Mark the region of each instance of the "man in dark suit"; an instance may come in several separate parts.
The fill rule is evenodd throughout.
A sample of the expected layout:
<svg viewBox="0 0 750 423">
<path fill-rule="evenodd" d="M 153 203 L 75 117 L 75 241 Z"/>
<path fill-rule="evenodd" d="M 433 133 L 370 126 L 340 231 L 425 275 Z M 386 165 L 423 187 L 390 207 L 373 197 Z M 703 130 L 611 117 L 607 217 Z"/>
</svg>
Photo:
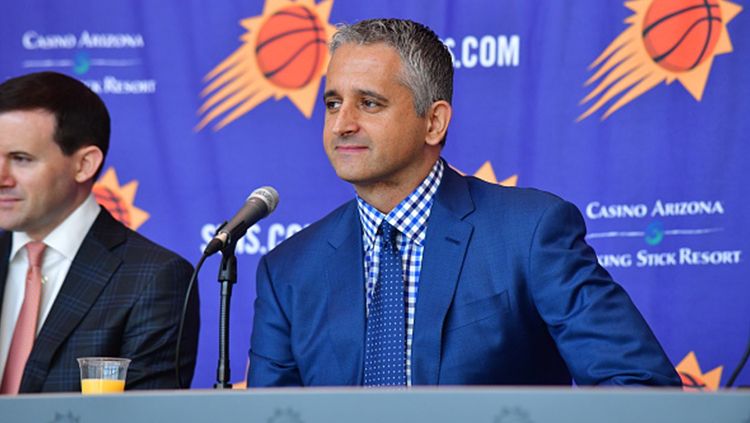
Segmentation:
<svg viewBox="0 0 750 423">
<path fill-rule="evenodd" d="M 177 388 L 175 365 L 178 323 L 192 268 L 187 261 L 127 228 L 96 203 L 92 193 L 92 186 L 102 167 L 109 146 L 110 120 L 106 107 L 99 97 L 79 81 L 58 73 L 41 72 L 10 79 L 0 85 L 0 226 L 4 231 L 0 237 L 0 388 L 5 394 L 34 392 L 80 391 L 80 374 L 76 358 L 96 356 L 124 357 L 132 360 L 127 375 L 126 389 Z M 194 371 L 199 321 L 197 293 L 193 293 L 189 303 L 179 363 L 182 385 L 189 386 Z"/>
<path fill-rule="evenodd" d="M 257 276 L 257 293 L 248 378 L 249 386 L 384 385 L 431 385 L 570 384 L 572 378 L 579 385 L 614 384 L 680 386 L 679 378 L 650 329 L 625 292 L 598 263 L 594 252 L 584 241 L 585 225 L 577 208 L 553 195 L 532 189 L 504 188 L 457 174 L 439 157 L 450 121 L 453 67 L 449 53 L 432 30 L 414 22 L 389 19 L 365 21 L 340 28 L 333 38 L 325 91 L 326 117 L 324 131 L 324 148 L 338 176 L 353 184 L 358 196 L 286 241 L 260 260 Z"/>
</svg>

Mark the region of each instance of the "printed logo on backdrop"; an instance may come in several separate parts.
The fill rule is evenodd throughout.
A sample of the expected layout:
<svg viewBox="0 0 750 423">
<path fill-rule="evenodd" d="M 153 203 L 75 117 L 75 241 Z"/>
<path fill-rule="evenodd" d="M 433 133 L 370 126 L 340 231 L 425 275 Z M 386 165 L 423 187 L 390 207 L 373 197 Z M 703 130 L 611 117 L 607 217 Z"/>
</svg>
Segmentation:
<svg viewBox="0 0 750 423">
<path fill-rule="evenodd" d="M 119 75 L 121 70 L 141 66 L 140 52 L 146 45 L 143 35 L 139 33 L 110 33 L 85 30 L 78 32 L 61 32 L 49 33 L 29 28 L 21 36 L 21 41 L 26 57 L 21 64 L 23 68 L 36 71 L 47 70 L 57 70 L 74 74 L 98 94 L 125 95 L 134 95 L 153 94 L 156 90 L 156 81 L 152 79 L 131 79 Z"/>
<path fill-rule="evenodd" d="M 725 230 L 721 223 L 727 210 L 724 202 L 720 200 L 705 200 L 671 201 L 657 199 L 653 203 L 617 204 L 605 204 L 599 201 L 590 201 L 584 209 L 585 215 L 590 221 L 598 221 L 599 225 L 617 221 L 624 221 L 638 223 L 632 230 L 617 230 L 588 233 L 586 239 L 621 238 L 640 239 L 645 246 L 637 250 L 613 253 L 598 253 L 598 260 L 603 267 L 641 268 L 673 266 L 701 266 L 736 265 L 742 261 L 742 250 L 732 246 L 722 249 L 707 249 L 697 248 L 687 245 L 687 239 L 711 237 Z M 671 237 L 682 240 L 683 246 L 665 251 L 659 247 L 665 239 Z M 703 222 L 715 220 L 717 225 L 706 226 Z M 701 225 L 690 225 L 691 220 L 700 220 Z"/>
<path fill-rule="evenodd" d="M 459 40 L 449 37 L 443 40 L 451 55 L 455 69 L 462 69 L 510 67 L 518 67 L 520 59 L 520 48 L 521 40 L 518 34 L 507 35 L 503 34 L 497 35 L 488 34 L 479 36 L 473 35 L 465 36 Z"/>
<path fill-rule="evenodd" d="M 719 366 L 703 374 L 696 355 L 692 350 L 683 359 L 675 368 L 677 371 L 683 383 L 683 390 L 688 391 L 718 391 L 723 369 L 723 366 Z"/>
<path fill-rule="evenodd" d="M 248 255 L 265 254 L 277 246 L 286 239 L 298 232 L 308 225 L 299 223 L 281 223 L 277 222 L 269 224 L 266 226 L 261 222 L 251 227 L 244 236 L 238 239 L 235 251 L 236 255 Z M 507 186 L 516 186 L 519 175 L 513 175 L 502 180 L 498 181 L 494 170 L 490 162 L 486 161 L 473 175 L 487 182 Z M 203 252 L 207 245 L 215 235 L 219 225 L 214 223 L 206 223 L 201 227 L 200 236 L 202 242 L 199 246 L 199 251 Z M 453 168 L 462 174 L 460 170 Z"/>
<path fill-rule="evenodd" d="M 112 216 L 126 226 L 133 230 L 137 230 L 150 217 L 149 213 L 136 207 L 134 202 L 138 184 L 135 180 L 121 186 L 118 180 L 116 172 L 114 168 L 109 168 L 99 179 L 95 184 L 93 188 L 93 193 L 97 202 L 109 211 Z"/>
<path fill-rule="evenodd" d="M 314 0 L 266 0 L 262 15 L 241 20 L 240 24 L 248 31 L 241 38 L 242 45 L 206 75 L 204 81 L 207 85 L 199 95 L 206 98 L 198 112 L 202 117 L 195 130 L 199 131 L 212 122 L 218 119 L 212 130 L 217 131 L 249 112 L 259 105 L 272 97 L 278 101 L 286 96 L 308 120 L 313 112 L 321 80 L 326 71 L 328 59 L 328 41 L 335 31 L 335 27 L 328 22 L 333 0 L 323 1 L 316 5 Z"/>
<path fill-rule="evenodd" d="M 597 83 L 580 104 L 590 103 L 587 110 L 576 119 L 580 121 L 595 113 L 612 101 L 600 119 L 605 119 L 622 107 L 664 81 L 668 85 L 677 80 L 697 101 L 701 100 L 715 56 L 732 52 L 733 48 L 726 25 L 742 10 L 741 6 L 725 0 L 634 0 L 625 2 L 625 6 L 635 13 L 624 21 L 629 25 L 596 59 L 588 68 L 595 73 L 585 82 L 585 87 Z"/>
<path fill-rule="evenodd" d="M 486 182 L 487 182 L 504 186 L 513 187 L 517 186 L 518 176 L 517 174 L 509 176 L 503 180 L 499 181 L 498 180 L 495 173 L 490 161 L 486 161 L 478 170 L 474 172 L 473 176 L 474 176 Z M 465 175 L 465 173 L 454 167 L 450 166 L 455 170 L 462 175 Z"/>
</svg>

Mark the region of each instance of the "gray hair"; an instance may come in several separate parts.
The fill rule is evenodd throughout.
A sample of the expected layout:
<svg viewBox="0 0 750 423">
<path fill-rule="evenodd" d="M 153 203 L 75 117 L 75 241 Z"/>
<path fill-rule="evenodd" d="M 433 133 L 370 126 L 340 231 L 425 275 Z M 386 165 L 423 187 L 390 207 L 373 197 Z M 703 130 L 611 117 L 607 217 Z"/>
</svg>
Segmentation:
<svg viewBox="0 0 750 423">
<path fill-rule="evenodd" d="M 420 117 L 424 117 L 428 109 L 435 101 L 444 100 L 450 103 L 452 99 L 453 83 L 453 67 L 450 52 L 433 31 L 422 24 L 408 20 L 392 19 L 371 19 L 361 21 L 352 25 L 339 24 L 329 47 L 331 55 L 343 44 L 352 43 L 362 45 L 384 43 L 394 48 L 400 55 L 403 65 L 403 74 L 399 76 L 403 84 L 412 91 L 415 110 Z"/>
</svg>

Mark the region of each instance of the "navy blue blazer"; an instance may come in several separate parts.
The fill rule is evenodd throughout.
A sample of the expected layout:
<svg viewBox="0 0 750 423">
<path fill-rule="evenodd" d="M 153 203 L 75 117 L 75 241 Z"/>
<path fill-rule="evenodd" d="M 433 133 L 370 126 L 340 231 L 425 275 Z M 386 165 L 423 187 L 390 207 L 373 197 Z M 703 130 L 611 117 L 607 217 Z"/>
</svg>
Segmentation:
<svg viewBox="0 0 750 423">
<path fill-rule="evenodd" d="M 132 360 L 127 375 L 126 389 L 177 388 L 174 366 L 178 322 L 192 267 L 187 261 L 124 226 L 102 208 L 98 216 L 79 249 L 53 305 L 36 339 L 22 377 L 20 393 L 80 391 L 80 374 L 76 358 L 92 356 L 126 357 Z M 194 372 L 199 324 L 198 300 L 195 291 L 189 307 L 181 350 L 181 376 L 184 386 L 189 386 Z M 0 307 L 6 281 L 12 236 L 9 231 L 0 236 Z"/>
<path fill-rule="evenodd" d="M 412 359 L 413 385 L 543 385 L 571 384 L 571 376 L 578 385 L 615 384 L 680 385 L 680 379 L 649 327 L 624 291 L 597 262 L 593 249 L 584 242 L 585 224 L 576 206 L 539 190 L 502 187 L 458 174 L 447 167 L 429 218 L 415 317 Z M 248 386 L 333 386 L 362 384 L 365 335 L 365 290 L 361 226 L 355 201 L 350 201 L 278 246 L 260 261 L 257 273 L 257 294 L 249 360 Z"/>
</svg>

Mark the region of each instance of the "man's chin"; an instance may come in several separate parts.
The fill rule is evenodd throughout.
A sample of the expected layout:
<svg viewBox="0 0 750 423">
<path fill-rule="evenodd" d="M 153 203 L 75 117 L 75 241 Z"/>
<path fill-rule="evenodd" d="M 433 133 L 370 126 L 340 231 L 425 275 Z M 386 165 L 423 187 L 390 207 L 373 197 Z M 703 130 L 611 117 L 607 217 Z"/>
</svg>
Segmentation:
<svg viewBox="0 0 750 423">
<path fill-rule="evenodd" d="M 11 232 L 18 231 L 22 231 L 22 230 L 17 223 L 3 220 L 0 220 L 0 230 L 5 231 Z"/>
<path fill-rule="evenodd" d="M 355 186 L 360 185 L 367 185 L 369 181 L 367 177 L 360 172 L 353 172 L 337 171 L 337 176 L 342 180 Z"/>
<path fill-rule="evenodd" d="M 0 229 L 4 231 L 15 232 L 27 232 L 32 229 L 28 225 L 29 219 L 16 213 L 11 214 L 0 210 Z"/>
<path fill-rule="evenodd" d="M 361 172 L 357 171 L 357 170 L 340 167 L 336 168 L 335 166 L 334 170 L 338 178 L 346 182 L 354 184 L 361 180 L 362 178 Z"/>
</svg>

